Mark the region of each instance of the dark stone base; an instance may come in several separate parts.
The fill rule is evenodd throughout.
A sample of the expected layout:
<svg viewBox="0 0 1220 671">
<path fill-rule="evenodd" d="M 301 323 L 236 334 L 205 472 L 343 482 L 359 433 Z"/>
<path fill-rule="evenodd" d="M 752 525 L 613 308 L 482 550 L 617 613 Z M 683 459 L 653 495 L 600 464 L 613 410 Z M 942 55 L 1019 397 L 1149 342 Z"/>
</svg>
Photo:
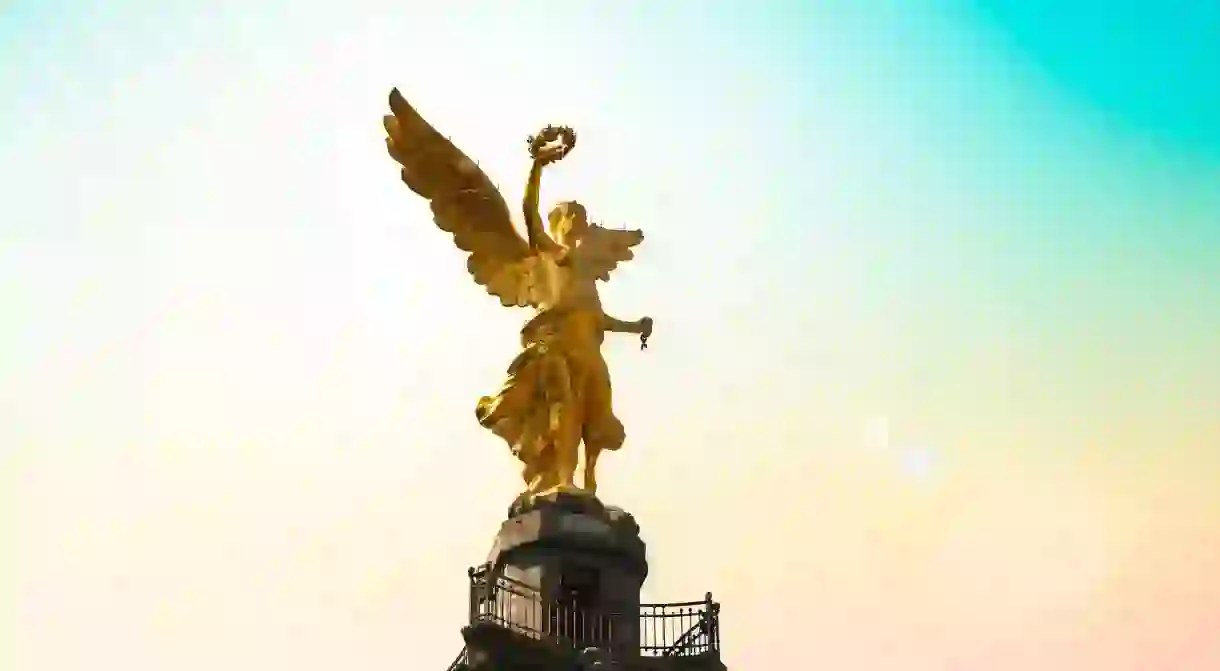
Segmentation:
<svg viewBox="0 0 1220 671">
<path fill-rule="evenodd" d="M 560 509 L 575 513 L 601 515 L 607 507 L 595 496 L 564 493 L 553 493 L 536 497 L 531 500 L 518 499 L 511 505 L 508 511 L 508 519 L 527 513 L 540 508 L 551 508 Z"/>
<path fill-rule="evenodd" d="M 606 505 L 594 497 L 576 494 L 554 494 L 515 504 L 500 529 L 478 583 L 478 592 L 472 592 L 472 624 L 463 630 L 468 652 L 467 671 L 724 671 L 717 650 L 701 656 L 641 657 L 640 589 L 648 573 L 645 548 L 636 519 L 622 509 Z M 578 620 L 564 614 L 581 613 Z"/>
<path fill-rule="evenodd" d="M 527 504 L 513 504 L 509 518 L 502 525 L 487 560 L 494 567 L 513 562 L 514 556 L 541 552 L 552 557 L 576 553 L 596 555 L 613 561 L 627 571 L 637 574 L 637 589 L 647 575 L 645 545 L 639 535 L 640 529 L 633 516 L 619 508 L 605 505 L 595 497 L 560 493 L 539 497 Z"/>
<path fill-rule="evenodd" d="M 468 649 L 467 668 L 471 671 L 569 671 L 577 668 L 577 658 L 574 652 L 538 641 L 495 625 L 479 623 L 463 628 L 462 633 Z"/>
</svg>

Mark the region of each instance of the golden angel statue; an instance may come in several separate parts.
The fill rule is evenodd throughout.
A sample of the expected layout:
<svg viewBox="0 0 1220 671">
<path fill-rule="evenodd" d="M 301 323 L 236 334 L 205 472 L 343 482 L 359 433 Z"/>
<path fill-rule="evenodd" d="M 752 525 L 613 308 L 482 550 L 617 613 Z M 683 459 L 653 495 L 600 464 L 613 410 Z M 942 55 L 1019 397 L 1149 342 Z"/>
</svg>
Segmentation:
<svg viewBox="0 0 1220 671">
<path fill-rule="evenodd" d="M 608 229 L 589 223 L 585 208 L 574 201 L 561 203 L 548 213 L 549 233 L 543 227 L 538 207 L 542 167 L 562 159 L 575 145 L 575 134 L 570 128 L 549 126 L 528 141 L 532 163 L 524 198 L 525 239 L 517 232 L 505 200 L 481 169 L 418 114 L 395 88 L 388 99 L 392 114 L 384 117 L 388 152 L 402 166 L 401 179 L 411 190 L 429 201 L 436 225 L 452 235 L 458 248 L 468 253 L 467 268 L 473 279 L 506 306 L 531 307 L 536 313 L 521 330 L 521 350 L 508 369 L 507 380 L 497 394 L 480 398 L 475 411 L 479 423 L 507 442 L 514 454 L 523 462 L 526 488 L 519 500 L 554 492 L 595 495 L 597 484 L 595 468 L 600 452 L 620 449 L 625 437 L 624 428 L 612 411 L 610 374 L 600 349 L 606 332 L 639 334 L 643 349 L 652 331 L 651 318 L 625 322 L 604 313 L 595 282 L 608 280 L 616 266 L 633 258 L 633 248 L 644 240 L 641 231 Z M 584 488 L 573 484 L 581 441 L 585 447 Z"/>
</svg>

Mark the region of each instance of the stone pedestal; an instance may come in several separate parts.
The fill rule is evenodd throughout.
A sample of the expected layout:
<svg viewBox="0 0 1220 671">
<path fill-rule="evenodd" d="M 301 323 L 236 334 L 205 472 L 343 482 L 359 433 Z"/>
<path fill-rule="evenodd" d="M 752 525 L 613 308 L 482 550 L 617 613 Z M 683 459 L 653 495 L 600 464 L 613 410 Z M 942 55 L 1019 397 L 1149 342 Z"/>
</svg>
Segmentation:
<svg viewBox="0 0 1220 671">
<path fill-rule="evenodd" d="M 471 590 L 472 625 L 465 630 L 472 668 L 516 669 L 516 664 L 505 656 L 522 658 L 522 668 L 572 668 L 582 650 L 594 647 L 612 654 L 635 655 L 639 647 L 640 589 L 647 575 L 645 547 L 634 519 L 624 511 L 601 504 L 596 498 L 557 494 L 511 511 L 509 519 L 502 525 L 487 560 L 480 588 Z M 517 645 L 507 645 L 509 639 L 518 639 Z M 484 658 L 488 664 L 475 665 Z"/>
</svg>

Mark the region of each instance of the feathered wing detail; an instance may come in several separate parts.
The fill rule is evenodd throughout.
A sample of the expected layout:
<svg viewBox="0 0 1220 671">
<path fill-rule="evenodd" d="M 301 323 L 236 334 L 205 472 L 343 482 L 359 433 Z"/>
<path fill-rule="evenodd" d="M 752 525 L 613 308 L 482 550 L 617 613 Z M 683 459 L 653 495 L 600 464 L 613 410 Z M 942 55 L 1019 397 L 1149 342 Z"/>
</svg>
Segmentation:
<svg viewBox="0 0 1220 671">
<path fill-rule="evenodd" d="M 484 172 L 449 140 L 438 132 L 394 88 L 388 97 L 392 114 L 384 117 L 387 149 L 391 157 L 400 164 L 402 181 L 414 192 L 429 201 L 436 225 L 442 230 L 452 234 L 457 248 L 469 253 L 467 269 L 475 281 L 506 306 L 532 306 L 540 302 L 543 283 L 533 281 L 537 259 L 514 226 L 505 200 Z"/>
<path fill-rule="evenodd" d="M 632 248 L 640 244 L 644 238 L 642 231 L 609 229 L 596 225 L 591 225 L 582 238 L 573 255 L 580 266 L 597 279 L 608 282 L 612 272 L 621 263 L 634 259 L 634 252 Z"/>
</svg>

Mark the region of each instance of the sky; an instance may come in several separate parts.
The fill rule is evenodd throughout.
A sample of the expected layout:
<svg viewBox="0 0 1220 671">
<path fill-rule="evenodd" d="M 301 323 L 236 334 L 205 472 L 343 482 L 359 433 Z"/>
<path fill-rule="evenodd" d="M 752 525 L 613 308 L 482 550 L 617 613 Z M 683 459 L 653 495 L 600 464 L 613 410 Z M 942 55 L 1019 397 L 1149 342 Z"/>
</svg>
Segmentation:
<svg viewBox="0 0 1220 671">
<path fill-rule="evenodd" d="M 17 671 L 443 669 L 461 649 L 467 566 L 482 562 L 521 480 L 505 445 L 473 422 L 474 400 L 499 386 L 525 313 L 502 308 L 469 280 L 458 253 L 385 156 L 380 119 L 393 86 L 480 164 L 513 202 L 525 185 L 525 137 L 550 122 L 575 126 L 580 146 L 543 176 L 544 202 L 580 198 L 596 221 L 643 228 L 648 240 L 602 291 L 608 311 L 624 319 L 653 316 L 657 328 L 645 353 L 626 335 L 605 344 L 628 443 L 599 462 L 601 498 L 635 513 L 651 553 L 646 601 L 698 600 L 709 589 L 722 604 L 723 656 L 731 669 L 1107 671 L 1220 669 L 1220 122 L 1220 6 L 1213 2 L 716 2 L 379 1 L 0 2 L 0 600 L 0 667 Z"/>
</svg>

